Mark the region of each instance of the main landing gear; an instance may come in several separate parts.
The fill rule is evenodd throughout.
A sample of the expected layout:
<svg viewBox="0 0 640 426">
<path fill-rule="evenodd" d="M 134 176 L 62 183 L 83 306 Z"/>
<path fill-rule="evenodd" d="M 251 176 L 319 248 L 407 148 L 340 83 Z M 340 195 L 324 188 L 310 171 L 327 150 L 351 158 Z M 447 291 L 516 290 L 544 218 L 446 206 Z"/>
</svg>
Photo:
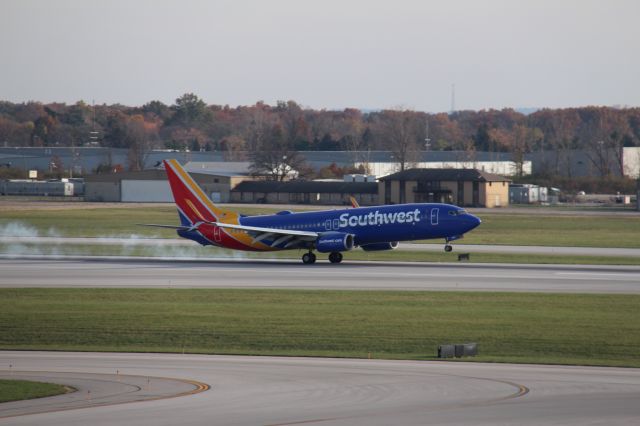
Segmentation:
<svg viewBox="0 0 640 426">
<path fill-rule="evenodd" d="M 339 263 L 342 261 L 343 257 L 343 255 L 339 252 L 331 252 L 329 256 L 329 261 L 332 263 Z"/>
<path fill-rule="evenodd" d="M 310 251 L 311 252 L 306 253 L 302 256 L 302 260 L 304 264 L 312 264 L 316 262 L 316 255 Z"/>
<path fill-rule="evenodd" d="M 316 261 L 316 256 L 313 252 L 309 251 L 310 252 L 306 253 L 302 256 L 302 260 L 304 264 L 314 264 Z M 340 263 L 343 259 L 343 255 L 339 252 L 333 252 L 329 254 L 329 261 L 334 264 Z"/>
</svg>

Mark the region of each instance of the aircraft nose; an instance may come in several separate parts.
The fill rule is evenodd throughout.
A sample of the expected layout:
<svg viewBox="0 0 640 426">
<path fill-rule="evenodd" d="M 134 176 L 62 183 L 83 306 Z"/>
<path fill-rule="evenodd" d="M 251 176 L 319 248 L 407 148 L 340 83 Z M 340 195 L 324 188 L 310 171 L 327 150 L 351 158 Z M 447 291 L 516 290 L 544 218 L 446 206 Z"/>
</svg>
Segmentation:
<svg viewBox="0 0 640 426">
<path fill-rule="evenodd" d="M 480 218 L 476 216 L 472 215 L 469 215 L 470 222 L 471 224 L 471 228 L 469 229 L 473 229 L 479 226 L 482 222 Z"/>
</svg>

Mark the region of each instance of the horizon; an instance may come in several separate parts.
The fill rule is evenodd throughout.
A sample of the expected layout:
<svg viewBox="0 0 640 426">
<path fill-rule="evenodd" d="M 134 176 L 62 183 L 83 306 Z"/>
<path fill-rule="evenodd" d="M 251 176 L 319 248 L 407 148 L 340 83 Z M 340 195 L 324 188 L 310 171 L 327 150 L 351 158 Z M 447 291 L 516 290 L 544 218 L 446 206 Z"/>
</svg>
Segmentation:
<svg viewBox="0 0 640 426">
<path fill-rule="evenodd" d="M 639 108 L 640 105 L 606 105 L 587 104 L 562 107 L 550 107 L 546 106 L 532 107 L 517 107 L 507 106 L 500 108 L 464 109 L 457 109 L 453 111 L 428 111 L 413 109 L 408 109 L 412 111 L 432 115 L 445 113 L 450 114 L 464 112 L 475 112 L 512 110 L 524 115 L 529 115 L 541 110 L 557 110 L 591 108 L 609 108 L 619 110 Z M 269 103 L 262 100 L 258 100 L 252 103 L 232 105 L 228 103 L 211 103 L 205 102 L 208 107 L 215 106 L 234 108 L 251 107 L 261 103 L 274 108 L 278 102 L 282 101 L 286 102 L 293 101 L 304 110 L 323 111 L 333 111 L 340 112 L 349 109 L 355 109 L 360 111 L 364 114 L 373 113 L 395 109 L 398 107 L 382 108 L 362 108 L 349 106 L 340 108 L 315 108 L 307 105 L 303 105 L 292 99 L 286 100 L 278 100 L 273 103 Z M 33 99 L 22 101 L 13 101 L 0 98 L 0 102 L 6 102 L 16 104 L 21 104 L 38 103 L 44 105 L 64 105 L 69 106 L 82 103 L 90 107 L 94 105 L 92 101 L 88 101 L 84 99 L 67 102 L 61 101 L 45 101 Z M 156 99 L 151 99 L 141 104 L 131 105 L 120 102 L 108 103 L 95 103 L 95 106 L 108 107 L 112 107 L 117 105 L 129 108 L 140 108 L 152 101 L 159 101 L 168 106 L 174 105 L 177 98 L 172 101 L 167 103 Z"/>
</svg>

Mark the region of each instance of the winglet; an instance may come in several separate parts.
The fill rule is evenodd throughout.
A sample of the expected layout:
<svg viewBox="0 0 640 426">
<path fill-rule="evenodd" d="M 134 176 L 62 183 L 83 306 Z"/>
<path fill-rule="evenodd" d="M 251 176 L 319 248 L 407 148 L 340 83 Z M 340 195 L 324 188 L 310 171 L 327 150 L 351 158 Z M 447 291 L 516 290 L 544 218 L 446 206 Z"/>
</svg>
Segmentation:
<svg viewBox="0 0 640 426">
<path fill-rule="evenodd" d="M 357 208 L 360 207 L 358 202 L 357 201 L 354 196 L 350 196 L 350 201 L 353 208 Z"/>
</svg>

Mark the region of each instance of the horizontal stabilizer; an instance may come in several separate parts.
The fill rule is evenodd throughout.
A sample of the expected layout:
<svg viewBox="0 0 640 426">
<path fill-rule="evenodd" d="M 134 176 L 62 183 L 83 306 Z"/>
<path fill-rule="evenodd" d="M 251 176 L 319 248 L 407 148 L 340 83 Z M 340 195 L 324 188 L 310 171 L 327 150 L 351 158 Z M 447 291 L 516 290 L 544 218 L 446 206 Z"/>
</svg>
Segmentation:
<svg viewBox="0 0 640 426">
<path fill-rule="evenodd" d="M 135 225 L 142 226 L 156 227 L 165 228 L 179 230 L 189 230 L 192 228 L 188 226 L 162 225 L 164 224 L 137 224 Z"/>
</svg>

